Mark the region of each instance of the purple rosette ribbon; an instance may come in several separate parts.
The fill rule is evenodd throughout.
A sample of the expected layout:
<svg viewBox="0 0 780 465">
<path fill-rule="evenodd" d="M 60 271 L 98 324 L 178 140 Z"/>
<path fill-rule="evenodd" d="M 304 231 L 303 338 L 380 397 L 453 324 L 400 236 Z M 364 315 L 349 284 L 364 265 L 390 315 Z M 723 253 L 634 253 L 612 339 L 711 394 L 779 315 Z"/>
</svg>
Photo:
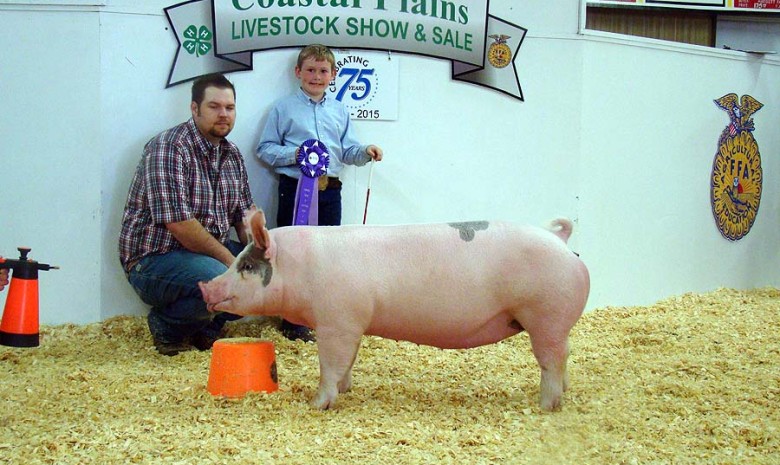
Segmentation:
<svg viewBox="0 0 780 465">
<path fill-rule="evenodd" d="M 317 139 L 310 139 L 303 142 L 299 148 L 296 160 L 302 174 L 297 187 L 294 211 L 294 225 L 318 225 L 318 199 L 317 178 L 326 175 L 329 164 L 329 154 L 325 145 Z"/>
</svg>

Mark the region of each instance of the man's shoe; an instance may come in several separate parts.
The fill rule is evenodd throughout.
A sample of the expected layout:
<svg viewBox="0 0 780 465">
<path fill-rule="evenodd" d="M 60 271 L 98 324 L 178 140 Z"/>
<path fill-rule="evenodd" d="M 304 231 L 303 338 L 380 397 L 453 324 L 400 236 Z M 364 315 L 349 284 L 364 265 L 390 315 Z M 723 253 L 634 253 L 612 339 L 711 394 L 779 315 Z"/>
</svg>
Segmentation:
<svg viewBox="0 0 780 465">
<path fill-rule="evenodd" d="M 281 321 L 280 331 L 284 337 L 292 341 L 299 340 L 306 342 L 316 342 L 316 338 L 311 329 L 301 325 L 297 325 L 284 320 Z"/>
<path fill-rule="evenodd" d="M 197 333 L 191 337 L 190 343 L 198 350 L 203 351 L 210 350 L 217 339 L 218 340 L 221 336 L 219 335 L 215 336 L 211 336 L 201 333 Z"/>
<path fill-rule="evenodd" d="M 155 339 L 154 341 L 154 345 L 158 352 L 163 355 L 168 356 L 175 356 L 181 352 L 193 350 L 196 348 L 192 345 L 184 342 L 170 343 L 163 342 Z"/>
</svg>

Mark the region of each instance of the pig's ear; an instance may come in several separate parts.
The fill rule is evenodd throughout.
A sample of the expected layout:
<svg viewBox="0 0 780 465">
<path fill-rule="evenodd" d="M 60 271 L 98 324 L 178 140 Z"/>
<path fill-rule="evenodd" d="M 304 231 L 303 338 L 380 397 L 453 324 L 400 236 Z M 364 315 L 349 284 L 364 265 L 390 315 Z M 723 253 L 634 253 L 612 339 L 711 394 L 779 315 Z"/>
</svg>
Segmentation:
<svg viewBox="0 0 780 465">
<path fill-rule="evenodd" d="M 262 210 L 255 210 L 248 216 L 249 228 L 251 231 L 255 247 L 256 247 L 265 251 L 265 258 L 270 260 L 272 255 L 272 243 L 269 232 L 266 227 L 266 221 L 264 213 Z"/>
<path fill-rule="evenodd" d="M 250 242 L 254 239 L 254 234 L 252 230 L 251 219 L 253 215 L 257 212 L 257 208 L 253 204 L 249 209 L 245 210 L 242 220 L 243 225 Z"/>
<path fill-rule="evenodd" d="M 252 216 L 256 214 L 258 210 L 254 204 L 250 208 L 244 211 L 243 220 L 243 222 L 246 227 L 247 231 L 251 233 L 251 225 L 250 221 Z"/>
</svg>

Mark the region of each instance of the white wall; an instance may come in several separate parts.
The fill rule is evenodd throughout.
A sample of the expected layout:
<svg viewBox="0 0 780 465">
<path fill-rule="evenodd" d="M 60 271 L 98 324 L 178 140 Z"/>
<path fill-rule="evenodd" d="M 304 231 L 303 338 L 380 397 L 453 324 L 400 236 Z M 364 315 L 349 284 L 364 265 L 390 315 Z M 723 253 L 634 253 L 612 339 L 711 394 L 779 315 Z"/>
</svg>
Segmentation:
<svg viewBox="0 0 780 465">
<path fill-rule="evenodd" d="M 89 12 L 51 9 L 32 12 L 4 8 L 0 13 L 0 43 L 4 44 L 0 58 L 0 92 L 3 110 L 0 117 L 0 253 L 10 258 L 18 258 L 17 246 L 32 247 L 31 259 L 63 267 L 57 271 L 40 272 L 41 320 L 52 323 L 71 322 L 82 323 L 99 320 L 102 316 L 100 294 L 102 245 L 101 240 L 101 216 L 103 209 L 111 206 L 101 204 L 100 181 L 105 157 L 101 150 L 101 100 L 96 90 L 100 85 L 100 44 L 98 16 Z M 6 292 L 2 292 L 0 301 L 4 306 Z"/>
<path fill-rule="evenodd" d="M 578 220 L 571 243 L 591 268 L 593 288 L 589 307 L 645 303 L 676 293 L 724 286 L 747 287 L 780 283 L 776 249 L 778 225 L 776 175 L 779 142 L 771 130 L 777 123 L 778 62 L 758 62 L 736 53 L 630 42 L 577 34 L 579 1 L 556 2 L 492 0 L 491 14 L 529 29 L 517 60 L 525 103 L 474 85 L 451 81 L 449 62 L 400 54 L 400 118 L 395 122 L 356 121 L 359 138 L 383 146 L 387 159 L 375 166 L 368 222 L 382 224 L 475 219 L 504 219 L 541 225 L 558 214 Z M 0 253 L 14 257 L 16 245 L 31 245 L 34 258 L 63 267 L 41 275 L 41 322 L 48 323 L 95 321 L 119 314 L 144 314 L 147 310 L 129 287 L 118 264 L 116 241 L 128 186 L 145 142 L 158 132 L 189 118 L 189 83 L 165 89 L 165 83 L 177 45 L 161 9 L 177 2 L 156 0 L 142 3 L 107 0 L 100 5 L 14 7 L 0 0 L 0 33 L 18 44 L 0 55 L 4 108 L 0 121 L 4 143 L 0 151 Z M 754 230 L 736 245 L 721 238 L 712 220 L 709 204 L 709 174 L 718 136 L 728 119 L 711 101 L 729 92 L 750 93 L 766 105 L 756 116 L 756 134 L 764 159 L 764 196 Z M 247 161 L 255 201 L 274 215 L 275 180 L 253 154 L 270 103 L 296 88 L 292 70 L 296 51 L 286 50 L 254 54 L 255 71 L 230 74 L 237 89 L 238 121 L 230 138 L 239 145 Z M 362 219 L 368 167 L 345 171 L 344 223 L 359 223 Z"/>
<path fill-rule="evenodd" d="M 641 41 L 592 40 L 585 49 L 583 75 L 582 181 L 581 238 L 583 257 L 589 265 L 593 282 L 590 306 L 648 304 L 663 296 L 692 291 L 705 291 L 720 287 L 749 288 L 780 283 L 778 245 L 778 184 L 780 139 L 777 134 L 780 67 L 736 52 L 716 51 L 700 47 L 674 46 L 665 51 L 663 44 Z M 719 136 L 730 120 L 712 101 L 730 92 L 751 95 L 766 105 L 754 115 L 764 175 L 763 193 L 758 215 L 750 234 L 734 244 L 723 238 L 715 226 L 710 205 L 710 176 Z"/>
<path fill-rule="evenodd" d="M 159 132 L 189 118 L 190 86 L 184 85 L 164 89 L 177 43 L 162 12 L 162 8 L 170 5 L 159 1 L 158 7 L 132 10 L 125 6 L 100 14 L 100 41 L 103 45 L 100 56 L 101 136 L 101 151 L 104 161 L 104 168 L 101 174 L 101 203 L 104 207 L 102 214 L 100 243 L 101 247 L 101 277 L 100 294 L 102 319 L 119 314 L 133 313 L 144 314 L 146 308 L 129 285 L 119 264 L 117 244 L 123 209 L 130 183 L 145 143 Z"/>
<path fill-rule="evenodd" d="M 360 139 L 383 146 L 387 158 L 374 168 L 369 223 L 411 223 L 492 218 L 507 218 L 543 224 L 550 219 L 549 203 L 556 204 L 555 214 L 576 218 L 577 167 L 574 161 L 579 151 L 579 90 L 573 85 L 559 91 L 548 77 L 550 72 L 573 76 L 579 73 L 579 45 L 574 39 L 560 43 L 544 37 L 535 47 L 528 37 L 517 61 L 529 67 L 519 71 L 524 92 L 540 92 L 546 96 L 526 98 L 526 104 L 545 112 L 546 125 L 568 128 L 573 136 L 564 138 L 542 131 L 533 114 L 522 111 L 523 103 L 477 86 L 450 80 L 450 62 L 407 55 L 396 55 L 400 59 L 401 91 L 399 106 L 401 115 L 396 122 L 359 121 L 355 123 Z M 111 47 L 103 51 L 102 95 L 105 101 L 103 119 L 106 129 L 103 150 L 113 158 L 104 171 L 103 204 L 112 206 L 104 211 L 102 291 L 103 317 L 126 313 L 144 313 L 146 309 L 125 281 L 115 253 L 121 211 L 132 174 L 144 143 L 159 131 L 188 117 L 189 83 L 166 90 L 162 88 L 177 45 L 163 16 L 102 14 L 101 29 L 104 44 L 133 44 L 129 47 Z M 255 54 L 255 71 L 230 74 L 237 89 L 238 120 L 230 138 L 239 145 L 246 159 L 256 203 L 269 212 L 269 221 L 274 225 L 276 182 L 273 175 L 253 154 L 271 103 L 298 87 L 293 72 L 297 50 L 281 50 Z M 369 168 L 360 169 L 348 168 L 343 175 L 344 223 L 361 223 Z M 492 13 L 530 29 L 540 24 L 523 22 L 524 15 L 510 1 L 507 8 Z M 569 36 L 575 37 L 578 11 L 572 9 L 568 20 Z M 552 51 L 556 58 L 539 70 L 536 63 L 545 63 Z M 551 21 L 547 15 L 538 15 L 534 21 Z M 138 30 L 150 31 L 139 41 Z M 132 120 L 133 131 L 126 130 Z M 553 191 L 548 187 L 563 184 Z"/>
</svg>

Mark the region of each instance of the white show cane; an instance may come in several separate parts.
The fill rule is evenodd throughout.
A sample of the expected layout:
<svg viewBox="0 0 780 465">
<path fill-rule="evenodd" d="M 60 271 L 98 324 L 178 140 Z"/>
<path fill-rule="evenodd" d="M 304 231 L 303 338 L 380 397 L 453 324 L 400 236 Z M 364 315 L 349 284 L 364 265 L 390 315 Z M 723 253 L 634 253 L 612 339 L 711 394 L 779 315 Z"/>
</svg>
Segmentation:
<svg viewBox="0 0 780 465">
<path fill-rule="evenodd" d="M 368 205 L 370 196 L 372 177 L 375 160 L 372 159 L 369 174 L 366 197 L 364 212 L 363 221 L 363 225 L 367 224 L 366 223 Z"/>
</svg>

